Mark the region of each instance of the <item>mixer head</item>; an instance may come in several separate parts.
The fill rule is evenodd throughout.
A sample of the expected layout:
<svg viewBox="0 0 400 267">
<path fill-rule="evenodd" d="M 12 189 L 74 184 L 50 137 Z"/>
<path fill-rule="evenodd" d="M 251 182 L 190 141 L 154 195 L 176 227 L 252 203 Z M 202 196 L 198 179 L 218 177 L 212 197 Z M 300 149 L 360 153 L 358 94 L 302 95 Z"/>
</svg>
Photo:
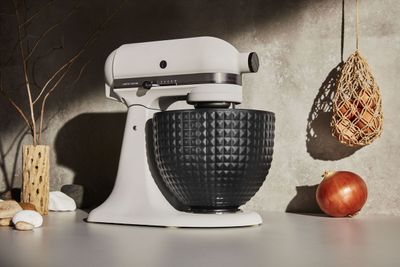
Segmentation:
<svg viewBox="0 0 400 267">
<path fill-rule="evenodd" d="M 182 87 L 193 88 L 184 94 L 187 98 L 187 102 L 198 108 L 228 107 L 232 104 L 242 103 L 242 81 L 241 74 L 248 72 L 257 72 L 259 67 L 259 60 L 256 52 L 240 53 L 229 43 L 221 39 L 210 37 L 196 37 L 194 38 L 180 39 L 130 44 L 124 45 L 113 51 L 108 58 L 105 65 L 106 89 L 107 97 L 120 101 L 126 102 L 126 91 L 134 89 L 147 89 L 151 95 L 151 89 L 163 89 L 167 96 L 167 90 Z M 134 103 L 140 96 L 136 93 L 131 96 L 130 102 Z M 125 93 L 123 100 L 120 93 Z"/>
</svg>

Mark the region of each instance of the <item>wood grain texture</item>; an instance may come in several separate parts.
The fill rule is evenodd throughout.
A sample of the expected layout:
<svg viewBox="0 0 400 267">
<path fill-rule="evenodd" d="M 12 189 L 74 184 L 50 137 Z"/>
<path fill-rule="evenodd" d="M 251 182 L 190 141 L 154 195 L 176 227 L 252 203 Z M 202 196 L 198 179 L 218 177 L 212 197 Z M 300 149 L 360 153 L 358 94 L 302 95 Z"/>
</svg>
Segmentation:
<svg viewBox="0 0 400 267">
<path fill-rule="evenodd" d="M 23 146 L 23 183 L 21 195 L 21 202 L 33 204 L 36 208 L 37 211 L 43 215 L 48 215 L 49 190 L 49 166 L 50 168 L 49 159 L 49 146 L 39 145 L 36 146 L 32 145 Z"/>
</svg>

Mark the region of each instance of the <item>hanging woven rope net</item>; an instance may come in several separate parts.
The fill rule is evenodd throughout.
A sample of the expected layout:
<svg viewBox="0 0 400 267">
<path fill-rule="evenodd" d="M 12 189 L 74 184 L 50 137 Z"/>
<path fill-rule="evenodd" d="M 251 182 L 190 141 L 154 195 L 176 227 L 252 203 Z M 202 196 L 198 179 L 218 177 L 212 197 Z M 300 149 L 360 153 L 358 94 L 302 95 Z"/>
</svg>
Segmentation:
<svg viewBox="0 0 400 267">
<path fill-rule="evenodd" d="M 362 146 L 370 144 L 381 135 L 383 122 L 383 117 L 380 90 L 374 78 L 366 61 L 358 50 L 351 55 L 345 63 L 338 84 L 337 90 L 333 102 L 333 115 L 331 123 L 334 135 L 338 138 L 340 142 L 350 146 Z"/>
<path fill-rule="evenodd" d="M 367 62 L 361 55 L 359 51 L 359 23 L 358 0 L 356 0 L 356 51 L 348 58 L 343 67 L 335 95 L 333 101 L 333 114 L 331 123 L 333 135 L 337 137 L 340 142 L 349 146 L 362 146 L 370 144 L 381 135 L 382 131 L 383 121 L 382 104 L 380 90 L 371 72 Z"/>
</svg>

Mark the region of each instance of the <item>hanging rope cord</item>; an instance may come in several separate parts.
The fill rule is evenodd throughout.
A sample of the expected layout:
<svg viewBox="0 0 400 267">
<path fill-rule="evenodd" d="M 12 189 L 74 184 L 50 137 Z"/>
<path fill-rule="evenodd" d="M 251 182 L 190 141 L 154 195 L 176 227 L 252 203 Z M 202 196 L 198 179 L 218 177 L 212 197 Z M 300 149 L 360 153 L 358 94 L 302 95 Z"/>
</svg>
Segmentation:
<svg viewBox="0 0 400 267">
<path fill-rule="evenodd" d="M 356 49 L 358 52 L 359 48 L 359 0 L 356 0 Z"/>
</svg>

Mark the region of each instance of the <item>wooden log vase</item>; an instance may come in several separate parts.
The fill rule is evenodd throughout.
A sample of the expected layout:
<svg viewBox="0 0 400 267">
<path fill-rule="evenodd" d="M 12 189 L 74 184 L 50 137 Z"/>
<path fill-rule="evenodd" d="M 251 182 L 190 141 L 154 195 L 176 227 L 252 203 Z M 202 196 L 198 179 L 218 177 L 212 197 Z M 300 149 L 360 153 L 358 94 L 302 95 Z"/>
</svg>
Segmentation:
<svg viewBox="0 0 400 267">
<path fill-rule="evenodd" d="M 23 179 L 21 195 L 21 202 L 26 203 L 30 203 L 34 205 L 37 211 L 43 215 L 48 215 L 49 189 L 49 164 L 50 150 L 49 146 L 43 145 L 25 145 L 23 148 L 23 157 L 22 161 L 23 167 Z"/>
</svg>

